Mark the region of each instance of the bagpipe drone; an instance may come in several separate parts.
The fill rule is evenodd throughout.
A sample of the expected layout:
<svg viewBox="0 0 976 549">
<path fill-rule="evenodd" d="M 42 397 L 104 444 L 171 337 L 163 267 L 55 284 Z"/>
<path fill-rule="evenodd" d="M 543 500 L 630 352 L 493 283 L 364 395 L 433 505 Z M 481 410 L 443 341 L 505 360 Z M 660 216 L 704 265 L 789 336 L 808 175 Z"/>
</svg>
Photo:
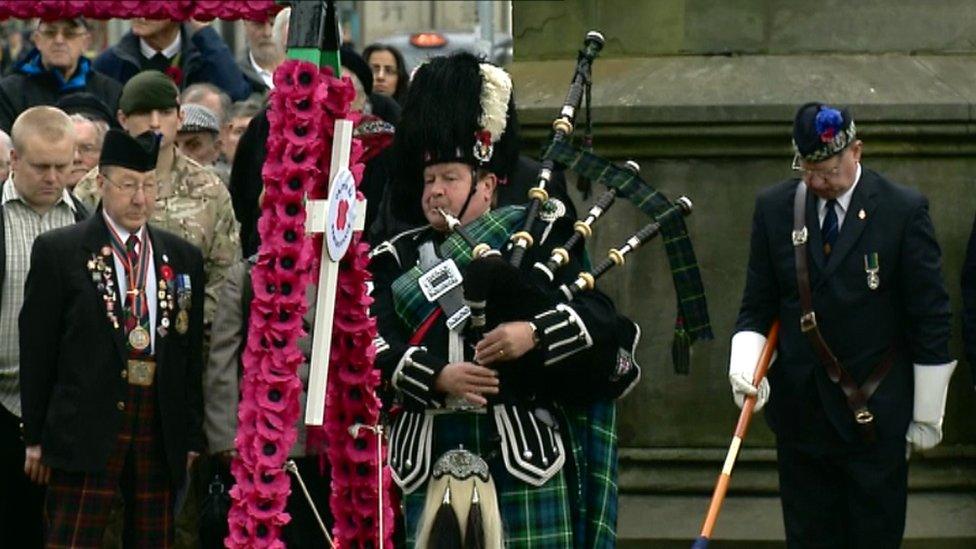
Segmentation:
<svg viewBox="0 0 976 549">
<path fill-rule="evenodd" d="M 592 64 L 604 45 L 604 38 L 599 32 L 591 31 L 585 37 L 565 101 L 552 125 L 551 135 L 542 152 L 542 160 L 535 186 L 529 190 L 524 225 L 510 237 L 511 250 L 506 267 L 500 253 L 465 233 L 459 221 L 444 213 L 449 225 L 470 246 L 473 259 L 465 272 L 464 291 L 467 304 L 471 310 L 471 329 L 480 332 L 513 319 L 510 312 L 534 305 L 550 305 L 556 301 L 572 301 L 579 293 L 595 289 L 598 279 L 614 267 L 624 265 L 629 254 L 659 234 L 663 238 L 677 296 L 677 314 L 672 352 L 675 372 L 688 374 L 690 359 L 690 346 L 696 339 L 712 339 L 704 291 L 694 252 L 683 217 L 692 213 L 692 201 L 684 196 L 673 202 L 640 178 L 638 165 L 631 161 L 621 168 L 587 150 L 592 142 L 589 101 L 592 78 Z M 561 246 L 554 248 L 549 260 L 533 264 L 534 280 L 530 282 L 516 274 L 530 248 L 535 244 L 532 234 L 549 199 L 548 189 L 557 165 L 577 172 L 581 178 L 602 184 L 608 188 L 595 202 L 584 217 L 574 223 L 574 233 Z M 576 273 L 573 282 L 560 284 L 553 291 L 559 269 L 567 268 L 571 251 L 584 246 L 585 240 L 592 235 L 594 225 L 605 216 L 618 197 L 625 198 L 651 218 L 650 222 L 607 253 L 605 258 L 594 268 Z M 583 140 L 584 148 L 575 147 L 572 140 L 579 110 L 585 96 L 586 129 Z M 492 299 L 501 300 L 514 294 L 518 296 L 519 304 L 509 303 L 504 306 L 492 306 Z M 626 341 L 621 341 L 621 348 L 630 348 Z M 518 292 L 511 292 L 513 286 L 518 287 Z"/>
</svg>

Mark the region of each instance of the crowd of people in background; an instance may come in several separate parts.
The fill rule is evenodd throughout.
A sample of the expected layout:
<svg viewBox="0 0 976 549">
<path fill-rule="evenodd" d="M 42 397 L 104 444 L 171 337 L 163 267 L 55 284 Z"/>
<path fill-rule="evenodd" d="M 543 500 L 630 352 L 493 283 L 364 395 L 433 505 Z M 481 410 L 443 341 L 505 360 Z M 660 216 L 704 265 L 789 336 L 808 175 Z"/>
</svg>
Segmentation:
<svg viewBox="0 0 976 549">
<path fill-rule="evenodd" d="M 211 329 L 228 268 L 237 288 L 246 259 L 257 251 L 256 227 L 267 124 L 266 107 L 276 68 L 285 60 L 289 9 L 263 20 L 243 23 L 246 47 L 237 59 L 214 26 L 205 22 L 132 19 L 130 30 L 102 51 L 93 50 L 93 27 L 87 19 L 7 21 L 0 36 L 0 178 L 3 190 L 0 223 L 0 268 L 3 351 L 0 355 L 0 528 L 4 540 L 18 539 L 24 547 L 38 547 L 65 531 L 44 532 L 44 512 L 48 513 L 47 529 L 62 528 L 50 521 L 51 512 L 68 521 L 67 509 L 95 526 L 81 537 L 64 538 L 75 544 L 103 536 L 108 546 L 151 540 L 168 545 L 175 541 L 159 532 L 133 530 L 121 503 L 64 500 L 64 494 L 75 491 L 56 470 L 45 509 L 45 485 L 52 477 L 46 463 L 78 465 L 52 447 L 43 461 L 38 427 L 22 417 L 18 317 L 25 299 L 32 244 L 43 232 L 104 216 L 104 227 L 125 231 L 126 212 L 138 210 L 142 220 L 132 230 L 147 222 L 192 244 L 200 253 L 206 282 L 199 281 L 202 304 L 195 304 L 204 328 L 200 359 L 206 364 Z M 391 46 L 371 45 L 361 57 L 351 46 L 342 47 L 343 73 L 352 79 L 357 93 L 353 107 L 365 113 L 358 137 L 385 146 L 391 141 L 409 81 L 401 54 Z M 221 446 L 190 469 L 191 482 L 182 516 L 176 516 L 176 544 L 193 543 L 199 536 L 219 547 L 223 535 L 207 538 L 198 517 L 204 496 L 216 470 L 230 488 L 229 450 Z M 375 215 L 387 172 L 374 170 L 370 215 Z M 286 536 L 298 546 L 317 546 L 314 526 L 310 534 L 294 528 Z M 94 515 L 90 505 L 115 507 L 113 515 Z M 158 321 L 167 304 L 162 297 L 150 310 Z M 170 238 L 151 233 L 154 249 Z M 112 212 L 104 202 L 108 194 L 115 198 Z M 170 330 L 184 331 L 174 316 Z M 164 423 L 172 420 L 172 412 L 162 410 Z M 203 449 L 193 440 L 189 455 Z M 119 399 L 119 410 L 134 403 Z M 157 256 L 157 261 L 175 261 L 173 257 Z M 4 246 L 5 240 L 15 239 L 17 246 Z M 25 473 L 25 451 L 31 465 Z M 134 493 L 123 490 L 126 502 Z M 124 451 L 112 458 L 127 459 Z M 129 174 L 142 182 L 131 184 Z"/>
<path fill-rule="evenodd" d="M 241 395 L 242 350 L 251 343 L 286 347 L 284 339 L 246 340 L 252 290 L 288 295 L 288 283 L 253 284 L 269 130 L 268 99 L 286 54 L 290 7 L 244 26 L 247 47 L 238 59 L 210 22 L 132 19 L 130 30 L 103 51 L 92 51 L 93 29 L 85 18 L 8 23 L 0 56 L 0 544 L 21 547 L 220 547 L 226 537 L 231 462 L 236 463 L 237 405 L 241 398 L 281 400 L 283 394 Z M 432 60 L 410 72 L 397 48 L 375 43 L 361 52 L 346 44 L 340 52 L 342 75 L 352 82 L 364 171 L 358 188 L 367 198 L 364 239 L 372 245 L 370 310 L 378 331 L 371 350 L 388 401 L 391 477 L 400 489 L 395 545 L 426 547 L 614 547 L 618 520 L 615 402 L 641 379 L 635 357 L 641 331 L 597 288 L 565 299 L 560 291 L 589 262 L 580 247 L 556 248 L 572 234 L 576 213 L 563 173 L 523 156 L 512 79 L 504 69 L 464 51 Z M 950 303 L 941 274 L 941 255 L 924 196 L 861 166 L 862 144 L 850 111 L 810 102 L 799 109 L 793 124 L 794 177 L 761 192 L 756 202 L 746 286 L 732 344 L 729 378 L 737 405 L 754 396 L 756 410 L 764 406 L 775 434 L 787 540 L 792 545 L 898 547 L 905 529 L 908 449 L 929 449 L 940 444 L 948 383 L 957 364 L 948 354 Z M 317 519 L 294 489 L 281 535 L 288 547 L 323 547 Z M 327 525 L 330 470 L 323 456 L 309 454 L 300 442 L 290 451 Z M 777 367 L 755 387 L 757 358 L 775 317 L 784 320 Z M 964 279 L 967 335 L 976 333 L 976 236 L 973 232 Z M 475 257 L 453 225 L 458 224 L 500 256 L 512 255 L 513 241 L 530 242 L 525 262 Z M 545 182 L 541 208 L 522 207 L 540 178 Z M 479 275 L 487 295 L 470 301 L 469 282 Z M 442 517 L 484 532 L 478 541 L 458 525 L 443 529 Z M 295 340 L 305 359 L 298 376 L 306 382 L 309 340 Z M 545 265 L 559 257 L 577 268 L 554 273 Z M 313 334 L 314 308 L 304 312 L 304 333 Z"/>
</svg>

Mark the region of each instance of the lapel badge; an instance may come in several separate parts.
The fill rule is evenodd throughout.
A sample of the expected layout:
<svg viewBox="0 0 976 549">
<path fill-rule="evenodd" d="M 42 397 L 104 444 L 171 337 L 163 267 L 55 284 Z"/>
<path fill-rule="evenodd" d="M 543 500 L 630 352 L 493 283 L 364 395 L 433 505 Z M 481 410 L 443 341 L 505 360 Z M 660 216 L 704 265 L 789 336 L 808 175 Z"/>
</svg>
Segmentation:
<svg viewBox="0 0 976 549">
<path fill-rule="evenodd" d="M 877 290 L 880 284 L 880 279 L 878 273 L 880 268 L 878 254 L 874 252 L 864 256 L 865 267 L 865 271 L 867 274 L 867 287 L 872 290 Z"/>
<path fill-rule="evenodd" d="M 867 219 L 866 218 L 866 213 L 864 209 L 863 208 L 859 210 L 858 214 L 858 218 L 861 220 Z"/>
</svg>

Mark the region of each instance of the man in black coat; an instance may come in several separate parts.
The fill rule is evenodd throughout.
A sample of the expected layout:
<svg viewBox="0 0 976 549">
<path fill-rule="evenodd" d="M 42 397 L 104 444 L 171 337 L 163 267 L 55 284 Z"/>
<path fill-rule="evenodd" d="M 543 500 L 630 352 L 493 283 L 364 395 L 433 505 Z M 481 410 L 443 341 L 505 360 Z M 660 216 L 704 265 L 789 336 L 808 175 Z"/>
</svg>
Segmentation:
<svg viewBox="0 0 976 549">
<path fill-rule="evenodd" d="M 971 378 L 976 384 L 976 220 L 969 238 L 961 278 L 961 291 L 964 304 L 963 313 L 963 336 L 966 359 L 971 369 Z"/>
<path fill-rule="evenodd" d="M 0 129 L 9 133 L 14 121 L 20 113 L 30 107 L 40 105 L 54 105 L 65 95 L 80 92 L 90 93 L 105 103 L 113 114 L 116 110 L 122 85 L 106 75 L 96 72 L 91 61 L 81 55 L 90 44 L 90 34 L 86 21 L 82 18 L 51 21 L 41 21 L 32 35 L 36 48 L 17 64 L 9 75 L 0 80 Z"/>
<path fill-rule="evenodd" d="M 794 547 L 897 547 L 903 537 L 907 491 L 906 442 L 918 449 L 932 448 L 941 441 L 946 391 L 954 366 L 948 351 L 950 307 L 941 272 L 941 255 L 923 194 L 891 182 L 860 164 L 862 145 L 849 112 L 814 102 L 800 107 L 794 125 L 795 167 L 801 175 L 762 191 L 756 200 L 746 285 L 732 343 L 729 373 L 735 399 L 740 406 L 745 395 L 757 395 L 757 408 L 768 401 L 766 417 L 777 438 L 779 477 L 788 546 Z M 752 386 L 753 372 L 768 329 L 777 317 L 781 322 L 778 357 L 758 389 Z M 808 285 L 813 316 L 804 304 L 804 287 Z M 839 370 L 823 350 L 839 360 Z M 853 399 L 844 396 L 853 387 Z"/>
<path fill-rule="evenodd" d="M 91 218 L 73 227 L 45 233 L 35 241 L 20 318 L 21 390 L 26 455 L 25 472 L 36 482 L 50 482 L 47 499 L 47 545 L 99 547 L 117 495 L 125 501 L 125 546 L 167 547 L 173 544 L 174 491 L 195 457 L 203 450 L 201 376 L 202 347 L 203 263 L 199 249 L 174 235 L 146 225 L 154 205 L 157 138 L 148 132 L 136 138 L 116 129 L 107 134 L 100 164 L 101 207 Z"/>
</svg>

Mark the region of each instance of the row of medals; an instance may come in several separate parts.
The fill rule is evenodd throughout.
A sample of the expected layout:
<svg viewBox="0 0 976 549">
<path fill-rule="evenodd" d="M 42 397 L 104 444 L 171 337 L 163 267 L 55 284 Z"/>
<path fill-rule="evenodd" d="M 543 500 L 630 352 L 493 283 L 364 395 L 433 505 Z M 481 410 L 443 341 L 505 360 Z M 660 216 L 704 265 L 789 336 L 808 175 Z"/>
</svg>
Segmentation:
<svg viewBox="0 0 976 549">
<path fill-rule="evenodd" d="M 158 283 L 159 290 L 157 295 L 159 308 L 162 316 L 158 330 L 161 336 L 165 336 L 170 325 L 169 313 L 175 308 L 174 300 L 166 292 L 167 282 L 161 279 Z M 181 334 L 186 332 L 188 327 L 188 313 L 190 297 L 189 291 L 185 289 L 179 289 L 177 297 L 177 301 L 180 308 L 176 315 L 176 330 Z M 143 326 L 138 325 L 129 332 L 128 340 L 131 347 L 139 351 L 145 350 L 150 344 L 151 340 L 149 332 Z"/>
<path fill-rule="evenodd" d="M 114 286 L 114 278 L 112 274 L 112 266 L 106 265 L 103 256 L 98 256 L 89 261 L 87 266 L 93 273 L 93 277 L 100 291 L 107 292 L 103 295 L 109 315 L 114 327 L 118 329 L 118 323 L 114 310 L 115 299 Z M 166 280 L 158 280 L 158 304 L 162 314 L 158 331 L 161 336 L 165 336 L 170 325 L 169 313 L 175 308 L 174 300 L 166 293 L 167 285 Z M 176 328 L 179 333 L 185 333 L 188 328 L 188 311 L 190 304 L 190 292 L 186 289 L 180 289 L 178 293 L 178 303 L 181 309 L 176 315 Z M 140 325 L 134 328 L 129 332 L 128 341 L 132 348 L 139 351 L 145 350 L 151 343 L 150 332 Z"/>
</svg>

